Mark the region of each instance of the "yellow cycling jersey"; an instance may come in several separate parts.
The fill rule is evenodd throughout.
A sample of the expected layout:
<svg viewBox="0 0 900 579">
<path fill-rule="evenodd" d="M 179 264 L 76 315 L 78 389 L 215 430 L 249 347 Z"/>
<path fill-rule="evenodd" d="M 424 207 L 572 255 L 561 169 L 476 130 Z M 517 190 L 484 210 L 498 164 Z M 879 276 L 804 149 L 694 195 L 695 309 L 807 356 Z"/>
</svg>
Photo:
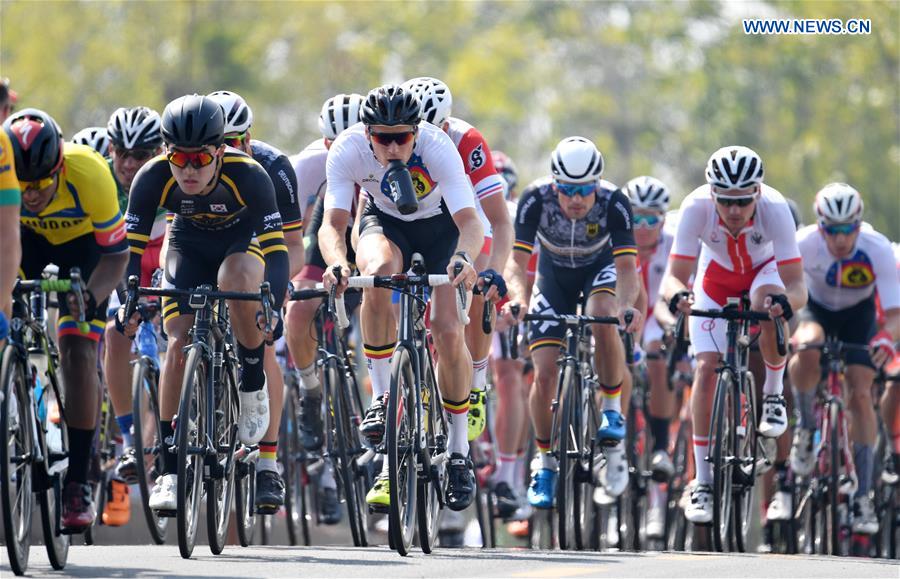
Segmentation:
<svg viewBox="0 0 900 579">
<path fill-rule="evenodd" d="M 21 224 L 47 239 L 52 245 L 61 245 L 91 232 L 103 253 L 114 253 L 128 250 L 123 217 L 120 212 L 115 181 L 108 165 L 101 155 L 88 146 L 66 143 L 64 147 L 64 160 L 54 197 L 44 210 L 36 214 L 28 211 L 23 207 L 21 213 Z"/>
<path fill-rule="evenodd" d="M 6 132 L 0 129 L 0 206 L 7 205 L 18 205 L 20 202 L 20 191 L 14 163 L 14 155 L 11 143 Z"/>
</svg>

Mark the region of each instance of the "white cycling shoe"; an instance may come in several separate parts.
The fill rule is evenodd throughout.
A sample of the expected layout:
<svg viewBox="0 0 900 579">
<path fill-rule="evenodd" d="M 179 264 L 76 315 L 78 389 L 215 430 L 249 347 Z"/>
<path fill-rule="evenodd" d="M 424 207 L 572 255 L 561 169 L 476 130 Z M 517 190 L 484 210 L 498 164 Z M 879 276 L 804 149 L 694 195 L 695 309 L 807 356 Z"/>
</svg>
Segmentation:
<svg viewBox="0 0 900 579">
<path fill-rule="evenodd" d="M 177 475 L 173 474 L 159 476 L 148 500 L 149 507 L 154 510 L 173 511 L 177 509 L 177 498 L 176 494 L 177 488 Z"/>
<path fill-rule="evenodd" d="M 785 398 L 779 394 L 772 394 L 764 396 L 762 404 L 762 414 L 758 429 L 759 434 L 764 437 L 772 438 L 776 438 L 782 435 L 785 431 L 788 425 L 788 421 Z"/>
<path fill-rule="evenodd" d="M 628 485 L 629 479 L 628 465 L 623 443 L 620 443 L 613 447 L 606 449 L 605 453 L 606 457 L 606 463 L 603 467 L 601 473 L 601 479 L 604 488 L 607 494 L 612 497 L 618 497 L 625 491 Z"/>
<path fill-rule="evenodd" d="M 270 419 L 267 383 L 261 390 L 250 392 L 240 392 L 241 409 L 238 421 L 240 442 L 246 445 L 257 444 L 263 437 L 269 426 Z"/>
<path fill-rule="evenodd" d="M 711 522 L 713 517 L 713 498 L 711 485 L 706 484 L 695 484 L 690 494 L 690 502 L 685 510 L 685 516 L 690 523 L 699 524 L 707 524 Z"/>
</svg>

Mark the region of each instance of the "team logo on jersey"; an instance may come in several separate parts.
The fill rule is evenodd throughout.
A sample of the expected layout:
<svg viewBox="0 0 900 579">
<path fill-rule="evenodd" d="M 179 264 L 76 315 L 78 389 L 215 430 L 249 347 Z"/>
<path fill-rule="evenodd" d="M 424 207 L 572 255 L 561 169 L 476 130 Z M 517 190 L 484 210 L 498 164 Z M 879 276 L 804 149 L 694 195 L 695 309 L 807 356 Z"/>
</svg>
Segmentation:
<svg viewBox="0 0 900 579">
<path fill-rule="evenodd" d="M 864 288 L 875 282 L 875 276 L 872 264 L 867 255 L 861 251 L 857 251 L 855 254 L 848 258 L 831 265 L 826 274 L 826 283 L 831 287 Z"/>
<path fill-rule="evenodd" d="M 596 237 L 599 233 L 600 227 L 600 223 L 589 223 L 586 227 L 586 235 L 591 238 Z"/>
<path fill-rule="evenodd" d="M 210 210 L 215 213 L 225 213 L 227 212 L 227 208 L 226 204 L 210 204 Z"/>
<path fill-rule="evenodd" d="M 478 169 L 483 165 L 485 161 L 485 157 L 482 144 L 478 144 L 469 154 L 469 161 L 470 171 L 474 171 Z"/>
<path fill-rule="evenodd" d="M 754 245 L 758 245 L 762 244 L 763 240 L 763 235 L 759 232 L 755 232 L 750 236 L 751 241 Z"/>
</svg>

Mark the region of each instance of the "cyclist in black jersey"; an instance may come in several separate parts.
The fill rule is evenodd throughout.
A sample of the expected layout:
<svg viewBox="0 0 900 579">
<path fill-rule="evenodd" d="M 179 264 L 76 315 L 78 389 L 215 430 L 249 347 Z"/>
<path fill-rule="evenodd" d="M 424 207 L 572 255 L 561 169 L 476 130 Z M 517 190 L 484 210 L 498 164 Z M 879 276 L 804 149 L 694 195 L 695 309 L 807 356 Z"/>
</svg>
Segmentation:
<svg viewBox="0 0 900 579">
<path fill-rule="evenodd" d="M 222 107 L 207 97 L 189 94 L 168 104 L 162 116 L 162 131 L 167 155 L 150 161 L 134 178 L 126 220 L 131 252 L 128 274 L 139 274 L 141 256 L 158 207 L 164 207 L 175 216 L 170 226 L 163 287 L 186 289 L 211 283 L 226 291 L 257 291 L 263 279 L 270 283 L 276 312 L 281 310 L 289 277 L 289 260 L 272 181 L 260 164 L 244 153 L 225 146 L 225 116 Z M 243 444 L 257 444 L 269 427 L 268 398 L 263 368 L 264 338 L 257 324 L 258 305 L 251 302 L 229 302 L 229 312 L 241 362 L 239 436 Z M 163 300 L 162 312 L 170 343 L 160 382 L 161 439 L 168 440 L 175 434 L 170 420 L 177 410 L 184 367 L 184 351 L 194 316 L 186 300 Z M 176 458 L 166 447 L 163 472 L 149 500 L 152 509 L 175 510 Z M 128 333 L 137 332 L 136 316 L 129 321 Z M 265 266 L 252 253 L 263 255 Z"/>
<path fill-rule="evenodd" d="M 595 316 L 618 316 L 628 332 L 641 328 L 642 316 L 635 305 L 641 297 L 642 285 L 637 268 L 631 206 L 627 196 L 610 183 L 600 179 L 603 169 L 603 158 L 593 143 L 581 137 L 570 137 L 560 142 L 551 156 L 551 176 L 537 181 L 525 189 L 520 199 L 515 222 L 516 238 L 513 255 L 507 267 L 511 299 L 505 310 L 524 302 L 529 293 L 526 283 L 526 268 L 536 240 L 541 244 L 535 290 L 530 300 L 529 312 L 542 314 L 574 314 L 581 299 L 585 304 L 584 314 Z M 556 459 L 549 453 L 552 422 L 551 403 L 557 383 L 559 348 L 563 346 L 564 326 L 551 322 L 530 323 L 529 332 L 530 348 L 535 369 L 535 383 L 530 396 L 530 408 L 542 467 L 535 472 L 528 493 L 529 502 L 535 507 L 548 508 L 553 504 L 557 475 Z M 603 419 L 596 438 L 612 447 L 608 450 L 607 478 L 616 480 L 606 491 L 615 496 L 623 491 L 622 480 L 627 484 L 627 473 L 621 441 L 625 433 L 622 399 L 623 391 L 628 389 L 623 347 L 616 327 L 603 325 L 591 328 L 595 341 L 595 366 L 603 397 Z M 625 325 L 624 318 L 630 311 L 632 321 Z"/>
<path fill-rule="evenodd" d="M 216 91 L 207 96 L 221 105 L 225 114 L 225 144 L 249 155 L 265 169 L 271 180 L 275 191 L 277 207 L 281 214 L 285 243 L 288 249 L 291 276 L 297 274 L 304 265 L 304 247 L 297 179 L 288 157 L 276 148 L 264 142 L 251 138 L 250 130 L 253 119 L 252 110 L 241 96 L 229 91 Z M 276 463 L 277 446 L 283 402 L 284 385 L 282 372 L 276 358 L 274 345 L 265 349 L 264 365 L 269 391 L 269 413 L 274 419 L 270 419 L 268 429 L 259 444 L 259 459 L 256 465 L 256 485 L 255 500 L 257 508 L 264 513 L 275 512 L 284 502 L 284 485 Z"/>
</svg>

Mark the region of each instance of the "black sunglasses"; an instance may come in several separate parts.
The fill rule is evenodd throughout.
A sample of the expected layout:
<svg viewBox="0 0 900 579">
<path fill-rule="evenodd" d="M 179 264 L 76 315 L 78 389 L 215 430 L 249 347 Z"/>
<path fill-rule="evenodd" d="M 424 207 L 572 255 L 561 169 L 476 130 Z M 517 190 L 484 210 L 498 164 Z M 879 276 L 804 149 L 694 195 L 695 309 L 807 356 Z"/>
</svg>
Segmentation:
<svg viewBox="0 0 900 579">
<path fill-rule="evenodd" d="M 714 194 L 713 195 L 715 201 L 720 205 L 727 207 L 735 206 L 740 207 L 745 207 L 750 205 L 757 199 L 757 195 L 742 196 L 736 197 Z"/>
<path fill-rule="evenodd" d="M 417 135 L 415 130 L 414 130 L 395 133 L 391 133 L 368 131 L 373 141 L 383 146 L 388 146 L 392 143 L 395 143 L 401 146 L 407 144 Z"/>
</svg>

